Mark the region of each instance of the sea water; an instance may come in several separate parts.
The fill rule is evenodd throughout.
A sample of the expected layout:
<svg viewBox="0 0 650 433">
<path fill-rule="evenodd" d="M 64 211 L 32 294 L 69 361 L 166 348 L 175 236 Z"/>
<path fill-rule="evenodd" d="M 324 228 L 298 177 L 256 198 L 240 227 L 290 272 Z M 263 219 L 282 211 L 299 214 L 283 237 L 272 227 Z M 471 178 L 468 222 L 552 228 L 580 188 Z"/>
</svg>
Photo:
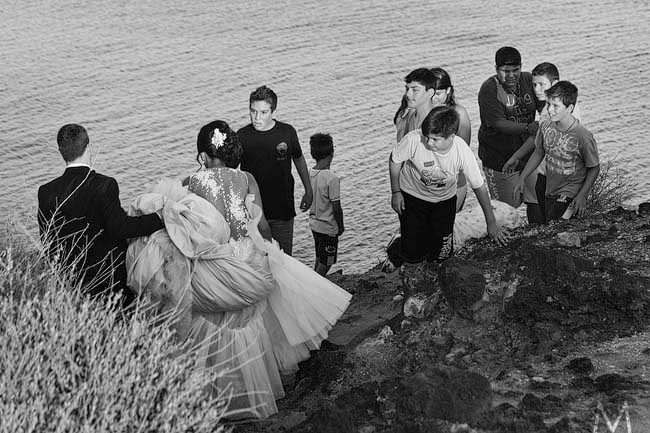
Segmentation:
<svg viewBox="0 0 650 433">
<path fill-rule="evenodd" d="M 37 186 L 61 174 L 64 166 L 56 146 L 56 132 L 65 122 L 85 125 L 99 153 L 95 169 L 118 179 L 124 206 L 160 177 L 182 178 L 196 170 L 196 135 L 203 124 L 215 119 L 227 120 L 235 129 L 248 123 L 248 96 L 253 89 L 266 83 L 280 96 L 275 118 L 292 124 L 297 130 L 309 167 L 314 164 L 307 145 L 310 134 L 329 131 L 335 142 L 334 171 L 342 177 L 341 195 L 347 229 L 340 241 L 338 268 L 351 273 L 370 268 L 382 258 L 384 245 L 398 227 L 397 216 L 391 209 L 387 159 L 396 139 L 392 119 L 403 92 L 405 74 L 418 67 L 443 66 L 451 75 L 458 101 L 466 107 L 472 120 L 472 148 L 476 154 L 479 122 L 477 95 L 480 84 L 494 72 L 494 52 L 503 45 L 516 46 L 522 54 L 524 71 L 545 60 L 558 65 L 562 77 L 578 85 L 583 122 L 595 135 L 603 161 L 611 159 L 637 184 L 630 205 L 649 198 L 647 127 L 649 123 L 650 9 L 648 1 L 578 0 L 522 1 L 509 3 L 472 0 L 420 4 L 401 0 L 346 1 L 289 0 L 236 2 L 197 0 L 189 3 L 169 0 L 116 1 L 84 0 L 0 0 L 0 52 L 2 56 L 0 82 L 0 129 L 2 188 L 1 215 L 35 235 Z M 306 263 L 313 264 L 313 241 L 304 212 L 295 219 L 295 255 Z M 296 202 L 304 193 L 296 171 Z M 469 206 L 476 204 L 471 192 Z"/>
</svg>

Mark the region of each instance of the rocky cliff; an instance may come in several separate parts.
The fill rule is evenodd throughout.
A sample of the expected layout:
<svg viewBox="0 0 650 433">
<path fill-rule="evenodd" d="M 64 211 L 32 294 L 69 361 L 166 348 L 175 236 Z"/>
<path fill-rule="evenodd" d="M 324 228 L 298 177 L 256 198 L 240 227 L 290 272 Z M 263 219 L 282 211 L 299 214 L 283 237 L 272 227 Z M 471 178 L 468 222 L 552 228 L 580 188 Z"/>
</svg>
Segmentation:
<svg viewBox="0 0 650 433">
<path fill-rule="evenodd" d="M 354 294 L 353 302 L 320 351 L 314 353 L 295 376 L 286 378 L 287 397 L 280 402 L 281 412 L 270 419 L 236 427 L 240 432 L 414 432 L 569 432 L 650 431 L 650 203 L 633 211 L 620 208 L 608 213 L 541 226 L 516 229 L 507 248 L 500 248 L 486 239 L 472 242 L 442 266 L 419 266 L 412 286 L 404 287 L 399 272 L 384 274 L 377 268 L 360 275 L 333 274 L 330 278 Z"/>
</svg>

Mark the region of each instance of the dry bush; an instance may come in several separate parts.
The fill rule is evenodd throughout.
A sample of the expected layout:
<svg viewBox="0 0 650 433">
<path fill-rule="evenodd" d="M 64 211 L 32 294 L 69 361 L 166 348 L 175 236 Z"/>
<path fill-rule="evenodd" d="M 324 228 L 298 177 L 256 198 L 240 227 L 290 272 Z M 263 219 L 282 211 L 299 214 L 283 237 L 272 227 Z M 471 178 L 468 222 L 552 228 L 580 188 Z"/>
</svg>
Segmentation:
<svg viewBox="0 0 650 433">
<path fill-rule="evenodd" d="M 600 172 L 589 194 L 587 201 L 587 207 L 591 213 L 595 213 L 604 212 L 615 209 L 620 206 L 633 197 L 636 188 L 638 184 L 629 179 L 621 168 L 616 165 L 616 158 L 600 163 Z"/>
<path fill-rule="evenodd" d="M 230 389 L 225 389 L 212 397 L 204 391 L 218 373 L 195 368 L 196 357 L 177 342 L 168 324 L 140 309 L 127 318 L 114 307 L 117 303 L 115 299 L 103 302 L 80 296 L 78 288 L 72 287 L 69 273 L 50 264 L 32 242 L 22 239 L 14 234 L 0 233 L 0 366 L 0 432 L 222 432 L 227 430 L 221 422 L 227 412 Z"/>
</svg>

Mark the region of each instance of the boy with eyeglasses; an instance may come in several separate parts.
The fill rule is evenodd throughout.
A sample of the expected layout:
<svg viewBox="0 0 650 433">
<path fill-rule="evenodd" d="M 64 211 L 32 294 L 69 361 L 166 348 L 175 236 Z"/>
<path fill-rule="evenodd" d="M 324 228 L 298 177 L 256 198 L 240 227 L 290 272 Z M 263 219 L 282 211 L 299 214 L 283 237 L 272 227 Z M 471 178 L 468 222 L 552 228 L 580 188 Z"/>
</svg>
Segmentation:
<svg viewBox="0 0 650 433">
<path fill-rule="evenodd" d="M 478 134 L 479 152 L 491 197 L 509 204 L 514 207 L 519 207 L 522 202 L 521 196 L 512 194 L 525 161 L 520 161 L 513 172 L 505 172 L 502 167 L 530 136 L 534 137 L 537 132 L 538 124 L 535 119 L 537 101 L 534 93 L 531 72 L 521 72 L 521 55 L 515 48 L 506 46 L 499 49 L 495 55 L 495 66 L 496 74 L 486 80 L 481 86 L 478 96 L 481 123 Z M 537 221 L 541 219 L 539 208 L 535 203 L 534 179 L 530 178 L 522 201 L 532 204 L 526 207 L 529 221 Z"/>
</svg>

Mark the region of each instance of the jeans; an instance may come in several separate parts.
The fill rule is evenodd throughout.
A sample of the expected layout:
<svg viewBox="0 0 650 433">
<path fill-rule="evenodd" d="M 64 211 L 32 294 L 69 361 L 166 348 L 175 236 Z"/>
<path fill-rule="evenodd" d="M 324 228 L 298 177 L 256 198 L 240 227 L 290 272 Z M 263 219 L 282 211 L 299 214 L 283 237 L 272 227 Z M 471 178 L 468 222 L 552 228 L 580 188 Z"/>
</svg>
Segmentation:
<svg viewBox="0 0 650 433">
<path fill-rule="evenodd" d="M 272 237 L 278 242 L 281 249 L 288 255 L 292 256 L 293 234 L 294 219 L 293 218 L 289 220 L 268 220 L 269 225 L 271 230 Z"/>
</svg>

